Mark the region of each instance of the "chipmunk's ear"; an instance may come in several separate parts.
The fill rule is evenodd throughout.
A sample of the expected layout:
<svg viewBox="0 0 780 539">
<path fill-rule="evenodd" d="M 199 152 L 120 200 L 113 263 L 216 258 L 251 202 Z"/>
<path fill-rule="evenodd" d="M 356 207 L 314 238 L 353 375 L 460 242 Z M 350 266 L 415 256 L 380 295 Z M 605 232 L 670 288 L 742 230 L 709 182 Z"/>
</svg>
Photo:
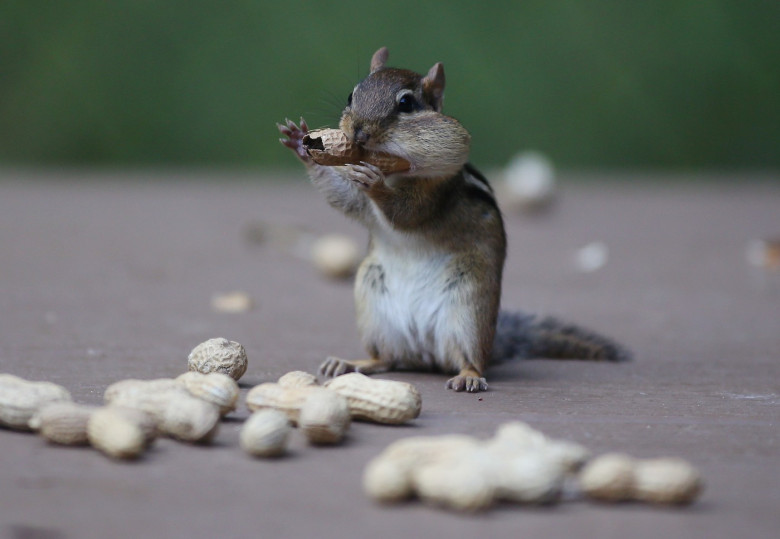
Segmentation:
<svg viewBox="0 0 780 539">
<path fill-rule="evenodd" d="M 376 51 L 372 57 L 370 67 L 370 72 L 372 73 L 384 67 L 387 61 L 389 54 L 387 47 L 382 47 Z"/>
<path fill-rule="evenodd" d="M 445 84 L 445 78 L 443 64 L 439 62 L 433 66 L 422 80 L 423 91 L 427 101 L 431 104 L 436 111 L 441 111 Z"/>
</svg>

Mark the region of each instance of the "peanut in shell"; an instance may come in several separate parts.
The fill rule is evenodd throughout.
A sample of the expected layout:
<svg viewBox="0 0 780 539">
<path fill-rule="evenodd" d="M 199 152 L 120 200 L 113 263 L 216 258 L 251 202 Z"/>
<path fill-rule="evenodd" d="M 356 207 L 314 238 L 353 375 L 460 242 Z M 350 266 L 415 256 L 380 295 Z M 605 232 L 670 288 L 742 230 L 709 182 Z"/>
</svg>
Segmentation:
<svg viewBox="0 0 780 539">
<path fill-rule="evenodd" d="M 338 166 L 367 162 L 379 168 L 385 173 L 401 172 L 409 170 L 411 166 L 410 162 L 400 157 L 382 152 L 368 151 L 353 144 L 344 132 L 338 129 L 322 129 L 309 132 L 303 139 L 304 148 L 316 163 L 327 166 Z"/>
</svg>

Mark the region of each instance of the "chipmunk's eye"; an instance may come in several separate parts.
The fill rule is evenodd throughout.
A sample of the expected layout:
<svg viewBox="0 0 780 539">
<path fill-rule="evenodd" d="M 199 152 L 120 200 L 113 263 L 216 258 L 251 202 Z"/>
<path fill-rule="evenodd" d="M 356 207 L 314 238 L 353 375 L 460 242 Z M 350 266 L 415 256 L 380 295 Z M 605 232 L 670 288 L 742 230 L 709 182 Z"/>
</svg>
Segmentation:
<svg viewBox="0 0 780 539">
<path fill-rule="evenodd" d="M 414 97 L 411 93 L 404 93 L 398 100 L 398 111 L 402 113 L 408 113 L 412 112 L 418 108 L 417 103 Z"/>
<path fill-rule="evenodd" d="M 353 93 L 351 92 L 348 97 L 347 102 L 347 106 L 351 106 L 352 105 Z"/>
</svg>

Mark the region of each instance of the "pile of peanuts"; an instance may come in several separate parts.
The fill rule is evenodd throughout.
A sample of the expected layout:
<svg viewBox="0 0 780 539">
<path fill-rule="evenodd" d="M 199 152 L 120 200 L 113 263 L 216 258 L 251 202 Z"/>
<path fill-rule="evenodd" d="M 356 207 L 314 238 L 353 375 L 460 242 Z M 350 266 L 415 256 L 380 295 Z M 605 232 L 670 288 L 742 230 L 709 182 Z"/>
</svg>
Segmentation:
<svg viewBox="0 0 780 539">
<path fill-rule="evenodd" d="M 659 504 L 684 505 L 693 502 L 702 490 L 701 477 L 691 465 L 680 459 L 669 458 L 641 460 L 618 454 L 607 454 L 592 459 L 589 451 L 577 443 L 551 439 L 524 423 L 516 421 L 501 425 L 492 439 L 482 440 L 467 435 L 425 436 L 405 438 L 390 445 L 365 468 L 363 482 L 365 492 L 378 502 L 387 504 L 401 502 L 415 497 L 430 505 L 458 511 L 474 511 L 487 509 L 497 502 L 528 504 L 553 504 L 562 500 L 566 491 L 572 499 L 586 498 L 603 502 L 636 501 Z"/>
<path fill-rule="evenodd" d="M 492 439 L 483 440 L 463 435 L 404 438 L 390 445 L 364 468 L 364 491 L 379 503 L 393 503 L 414 498 L 435 506 L 460 511 L 484 510 L 496 502 L 550 504 L 565 498 L 564 492 L 603 502 L 632 501 L 681 505 L 693 502 L 703 489 L 700 474 L 682 459 L 639 459 L 614 453 L 592 458 L 589 451 L 576 443 L 552 439 L 520 421 L 502 424 Z M 237 381 L 247 369 L 246 351 L 239 343 L 219 338 L 199 344 L 188 356 L 188 371 L 174 379 L 122 380 L 105 389 L 103 407 L 75 403 L 67 389 L 49 382 L 33 382 L 8 374 L 0 374 L 0 427 L 35 432 L 52 444 L 92 446 L 114 459 L 138 459 L 159 435 L 188 443 L 208 444 L 213 440 L 222 417 L 236 409 L 240 393 Z M 397 426 L 417 418 L 423 404 L 418 390 L 409 383 L 371 378 L 358 373 L 348 373 L 321 384 L 309 373 L 294 371 L 281 376 L 276 383 L 263 383 L 248 390 L 245 403 L 251 414 L 241 427 L 239 442 L 246 454 L 263 459 L 283 455 L 295 426 L 311 445 L 340 444 L 354 419 Z"/>
<path fill-rule="evenodd" d="M 48 382 L 33 382 L 8 374 L 0 374 L 0 426 L 23 431 L 36 431 L 50 443 L 63 445 L 90 445 L 111 457 L 119 459 L 135 459 L 141 456 L 157 436 L 166 436 L 182 442 L 204 444 L 211 443 L 218 429 L 220 418 L 236 409 L 240 391 L 237 381 L 247 370 L 247 357 L 243 346 L 236 342 L 220 338 L 208 340 L 194 348 L 188 358 L 188 371 L 178 377 L 149 380 L 123 380 L 109 386 L 104 393 L 104 407 L 74 403 L 67 388 Z M 312 374 L 296 371 L 285 375 L 276 383 L 260 384 L 249 391 L 245 402 L 252 414 L 242 427 L 239 444 L 250 455 L 261 457 L 277 456 L 284 453 L 292 426 L 297 426 L 312 445 L 339 444 L 353 419 L 389 424 L 400 424 L 415 418 L 420 414 L 422 402 L 418 390 L 409 383 L 373 379 L 358 373 L 346 375 L 320 386 Z"/>
</svg>

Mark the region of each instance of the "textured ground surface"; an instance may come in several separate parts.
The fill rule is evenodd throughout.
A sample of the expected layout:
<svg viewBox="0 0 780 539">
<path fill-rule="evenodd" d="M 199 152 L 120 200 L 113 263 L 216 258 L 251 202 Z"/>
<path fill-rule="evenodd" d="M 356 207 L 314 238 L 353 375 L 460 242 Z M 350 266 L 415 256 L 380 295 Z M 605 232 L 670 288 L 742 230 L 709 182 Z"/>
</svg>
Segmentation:
<svg viewBox="0 0 780 539">
<path fill-rule="evenodd" d="M 780 274 L 753 269 L 744 259 L 747 241 L 780 233 L 780 187 L 750 183 L 736 176 L 709 183 L 651 185 L 635 177 L 607 183 L 566 184 L 556 211 L 540 219 L 506 215 L 511 248 L 505 275 L 504 306 L 560 315 L 615 336 L 635 350 L 636 361 L 618 365 L 563 361 L 514 361 L 488 371 L 491 391 L 479 396 L 446 392 L 443 375 L 406 373 L 386 375 L 415 383 L 423 393 L 424 412 L 412 426 L 392 428 L 355 423 L 346 446 L 314 450 L 295 437 L 289 456 L 275 462 L 250 460 L 236 446 L 244 409 L 225 421 L 213 447 L 191 447 L 162 439 L 139 463 L 116 463 L 91 450 L 50 447 L 33 435 L 0 430 L 0 536 L 52 538 L 131 537 L 649 537 L 754 538 L 775 536 L 780 526 Z M 313 370 L 327 354 L 360 357 L 349 285 L 321 279 L 307 262 L 278 247 L 248 242 L 246 231 L 259 222 L 347 233 L 363 241 L 363 232 L 331 210 L 303 180 L 265 184 L 247 176 L 192 175 L 34 175 L 5 172 L 0 183 L 0 372 L 61 383 L 80 401 L 99 404 L 104 387 L 118 379 L 175 376 L 185 370 L 188 350 L 209 337 L 224 336 L 245 344 L 250 360 L 243 390 L 294 369 Z M 596 452 L 619 450 L 639 456 L 677 455 L 695 462 L 707 479 L 707 489 L 698 504 L 682 510 L 629 505 L 608 507 L 577 501 L 546 508 L 501 507 L 479 516 L 462 516 L 411 504 L 390 508 L 374 506 L 360 491 L 362 466 L 391 441 L 407 435 L 459 432 L 488 437 L 501 422 L 521 418 L 550 435 L 580 442 Z M 573 262 L 575 250 L 596 240 L 609 246 L 608 264 L 594 273 L 579 272 Z M 243 290 L 257 303 L 247 314 L 224 314 L 210 308 L 213 293 Z"/>
</svg>

